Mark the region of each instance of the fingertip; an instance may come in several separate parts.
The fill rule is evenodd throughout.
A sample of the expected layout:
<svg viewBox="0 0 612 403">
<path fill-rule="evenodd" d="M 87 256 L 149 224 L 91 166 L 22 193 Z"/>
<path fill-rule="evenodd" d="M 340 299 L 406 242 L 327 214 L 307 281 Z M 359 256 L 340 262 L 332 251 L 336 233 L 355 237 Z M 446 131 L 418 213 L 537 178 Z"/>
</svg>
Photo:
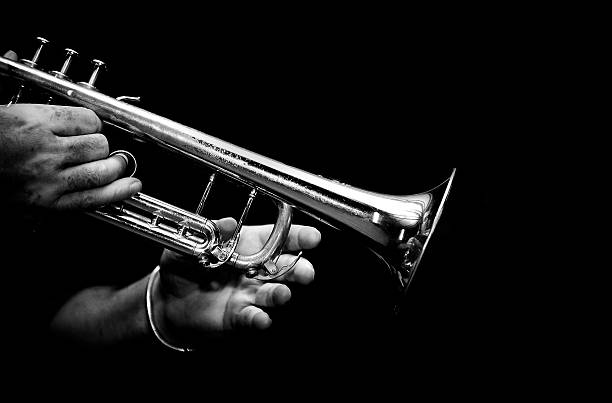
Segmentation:
<svg viewBox="0 0 612 403">
<path fill-rule="evenodd" d="M 274 295 L 274 304 L 277 305 L 283 305 L 287 303 L 291 298 L 291 292 L 289 288 L 287 287 L 279 287 L 275 290 Z"/>
<path fill-rule="evenodd" d="M 89 112 L 85 112 L 88 114 L 89 119 L 91 119 L 94 127 L 93 131 L 96 132 L 100 132 L 102 129 L 103 125 L 101 120 L 97 115 L 96 113 L 89 109 L 86 110 Z"/>
<path fill-rule="evenodd" d="M 221 232 L 224 236 L 225 237 L 229 237 L 234 231 L 237 225 L 237 221 L 234 218 L 228 217 L 217 220 L 215 220 L 215 222 Z"/>
<path fill-rule="evenodd" d="M 302 280 L 302 284 L 308 284 L 314 281 L 315 276 L 315 272 L 314 268 L 310 262 L 308 262 L 308 269 L 307 269 L 303 271 Z"/>
<path fill-rule="evenodd" d="M 322 235 L 320 231 L 318 229 L 314 228 L 313 229 L 313 242 L 317 244 L 321 241 L 322 237 Z"/>
<path fill-rule="evenodd" d="M 315 247 L 320 243 L 321 239 L 321 234 L 319 230 L 313 227 L 305 227 L 305 229 L 300 232 L 299 237 L 299 243 L 302 248 L 311 248 Z"/>
<path fill-rule="evenodd" d="M 309 261 L 305 259 L 301 259 L 298 264 L 294 271 L 294 281 L 300 284 L 305 285 L 309 284 L 314 281 L 315 275 L 315 271 L 313 265 Z"/>
<path fill-rule="evenodd" d="M 142 190 L 142 182 L 138 179 L 134 178 L 130 178 L 132 179 L 132 181 L 129 185 L 129 196 L 132 196 Z"/>
<path fill-rule="evenodd" d="M 272 321 L 268 315 L 264 312 L 260 310 L 253 318 L 253 319 L 252 323 L 255 328 L 259 330 L 264 330 L 270 327 L 272 323 Z"/>
</svg>

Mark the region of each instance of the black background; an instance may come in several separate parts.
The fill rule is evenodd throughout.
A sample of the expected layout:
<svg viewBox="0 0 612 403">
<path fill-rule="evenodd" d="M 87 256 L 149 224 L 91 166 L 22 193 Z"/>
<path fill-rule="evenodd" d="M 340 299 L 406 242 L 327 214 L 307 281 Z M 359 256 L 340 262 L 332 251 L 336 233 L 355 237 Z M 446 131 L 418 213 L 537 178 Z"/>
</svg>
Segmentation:
<svg viewBox="0 0 612 403">
<path fill-rule="evenodd" d="M 522 123 L 520 106 L 515 105 L 510 62 L 488 44 L 447 35 L 440 39 L 436 30 L 415 30 L 404 24 L 389 23 L 382 28 L 349 18 L 307 22 L 291 17 L 272 23 L 224 14 L 161 13 L 136 21 L 112 10 L 100 18 L 87 17 L 88 22 L 53 21 L 4 31 L 0 49 L 17 51 L 20 57 L 30 57 L 36 45 L 32 39 L 40 34 L 53 42 L 41 56 L 46 69 L 59 68 L 64 46 L 81 52 L 69 75 L 75 80 L 87 80 L 91 57 L 105 61 L 109 67 L 96 84 L 106 94 L 140 96 L 146 109 L 283 162 L 366 189 L 391 194 L 407 194 L 425 191 L 446 179 L 452 166 L 459 166 L 447 206 L 398 317 L 392 317 L 383 271 L 376 259 L 349 238 L 300 214 L 294 222 L 318 226 L 323 234 L 321 247 L 305 254 L 318 271 L 313 285 L 295 288 L 290 306 L 273 313 L 273 329 L 250 340 L 214 341 L 211 350 L 186 357 L 149 346 L 144 349 L 154 366 L 135 364 L 133 351 L 123 350 L 117 355 L 87 352 L 75 359 L 89 368 L 115 360 L 155 373 L 162 362 L 173 368 L 195 368 L 207 374 L 218 368 L 258 379 L 257 367 L 270 371 L 277 364 L 289 374 L 314 366 L 317 370 L 309 371 L 309 383 L 326 383 L 335 371 L 406 381 L 413 373 L 465 375 L 465 371 L 495 379 L 497 369 L 517 360 L 524 346 L 542 342 L 518 312 L 530 288 L 516 288 L 516 239 L 510 239 L 505 232 L 520 226 L 501 201 L 511 169 L 506 153 Z M 68 216 L 61 226 L 45 230 L 49 237 L 46 273 L 59 298 L 78 286 L 97 284 L 128 284 L 146 275 L 155 265 L 161 250 L 156 246 L 83 217 Z M 131 148 L 137 156 L 144 192 L 193 210 L 207 177 L 205 169 L 147 145 L 130 143 L 120 134 L 107 131 L 112 148 Z M 239 197 L 223 193 L 210 208 L 212 217 L 236 215 L 247 192 Z M 263 200 L 255 202 L 262 210 L 250 213 L 250 223 L 267 223 L 273 219 Z M 275 380 L 279 373 L 267 373 L 264 377 Z M 50 297 L 49 310 L 58 303 Z"/>
</svg>

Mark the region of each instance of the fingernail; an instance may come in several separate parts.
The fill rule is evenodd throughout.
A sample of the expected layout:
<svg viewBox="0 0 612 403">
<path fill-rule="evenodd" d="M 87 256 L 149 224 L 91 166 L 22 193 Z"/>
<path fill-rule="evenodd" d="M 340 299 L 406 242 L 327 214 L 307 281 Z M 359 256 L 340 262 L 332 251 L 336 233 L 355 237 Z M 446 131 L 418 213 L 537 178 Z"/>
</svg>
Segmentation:
<svg viewBox="0 0 612 403">
<path fill-rule="evenodd" d="M 141 191 L 142 187 L 142 183 L 140 181 L 136 181 L 132 183 L 129 188 L 130 192 L 130 193 L 134 194 Z"/>
</svg>

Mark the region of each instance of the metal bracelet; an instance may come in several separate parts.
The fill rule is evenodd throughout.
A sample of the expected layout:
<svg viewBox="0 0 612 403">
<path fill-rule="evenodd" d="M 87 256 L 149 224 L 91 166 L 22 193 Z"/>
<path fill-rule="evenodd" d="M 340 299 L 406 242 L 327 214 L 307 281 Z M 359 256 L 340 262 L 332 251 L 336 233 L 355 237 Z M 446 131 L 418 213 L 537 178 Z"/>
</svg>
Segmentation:
<svg viewBox="0 0 612 403">
<path fill-rule="evenodd" d="M 162 337 L 155 324 L 153 315 L 152 300 L 152 290 L 159 274 L 160 266 L 157 266 L 151 273 L 148 280 L 146 291 L 146 305 L 148 321 L 151 329 L 153 333 L 159 341 L 165 346 L 176 351 L 185 352 L 190 352 L 194 351 L 193 349 L 184 347 L 179 347 L 171 344 Z"/>
</svg>

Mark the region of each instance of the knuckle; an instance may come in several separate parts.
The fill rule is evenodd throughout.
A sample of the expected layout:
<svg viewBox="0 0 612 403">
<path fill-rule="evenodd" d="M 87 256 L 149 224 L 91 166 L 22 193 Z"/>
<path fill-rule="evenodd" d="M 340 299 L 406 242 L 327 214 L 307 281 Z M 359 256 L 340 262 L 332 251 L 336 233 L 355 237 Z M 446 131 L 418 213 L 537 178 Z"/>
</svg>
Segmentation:
<svg viewBox="0 0 612 403">
<path fill-rule="evenodd" d="M 37 178 L 41 178 L 45 176 L 47 171 L 46 167 L 41 163 L 36 161 L 34 162 L 30 161 L 27 165 L 25 165 L 18 171 L 19 177 L 25 180 L 34 180 Z"/>
<path fill-rule="evenodd" d="M 85 208 L 89 208 L 93 206 L 95 204 L 95 200 L 94 196 L 90 193 L 85 193 L 81 198 L 81 204 L 80 202 L 81 207 Z"/>
<path fill-rule="evenodd" d="M 34 206 L 42 207 L 53 206 L 59 196 L 58 188 L 50 184 L 42 184 L 38 183 L 30 186 L 26 187 L 25 191 L 25 195 L 26 201 L 29 205 Z"/>
<path fill-rule="evenodd" d="M 23 172 L 27 177 L 34 178 L 46 178 L 54 175 L 56 171 L 56 160 L 50 154 L 45 156 L 41 156 L 35 159 L 31 160 L 28 164 L 23 167 Z"/>
<path fill-rule="evenodd" d="M 0 108 L 0 128 L 3 132 L 6 131 L 18 129 L 23 127 L 27 125 L 31 119 L 30 115 L 26 113 L 20 113 L 23 111 L 16 110 L 14 109 L 22 105 L 17 104 L 10 108 Z"/>
<path fill-rule="evenodd" d="M 31 141 L 35 143 L 39 148 L 45 141 L 47 136 L 44 136 L 50 131 L 45 123 L 37 121 L 33 119 L 28 119 L 20 126 L 20 130 L 22 134 L 30 137 Z"/>
<path fill-rule="evenodd" d="M 84 142 L 82 141 L 75 141 L 71 139 L 73 138 L 64 138 L 63 141 L 63 147 L 62 152 L 63 150 L 64 155 L 68 160 L 70 156 L 76 155 L 80 155 L 82 152 Z"/>
<path fill-rule="evenodd" d="M 95 146 L 95 148 L 99 151 L 106 157 L 109 153 L 109 144 L 107 139 L 106 136 L 100 133 L 95 133 L 97 134 L 93 134 L 93 142 Z"/>
<path fill-rule="evenodd" d="M 43 196 L 39 190 L 33 187 L 26 187 L 28 188 L 24 189 L 25 195 L 25 199 L 27 204 L 33 206 L 40 206 L 44 203 L 42 203 Z"/>
<path fill-rule="evenodd" d="M 106 168 L 104 165 L 98 167 L 88 166 L 84 167 L 83 171 L 82 176 L 83 183 L 85 187 L 90 188 L 98 186 L 101 184 Z"/>
<path fill-rule="evenodd" d="M 104 180 L 108 174 L 108 168 L 106 164 L 100 164 L 95 168 L 91 169 L 89 174 L 90 176 L 90 185 L 92 186 L 96 186 L 101 184 L 105 181 Z"/>
</svg>

